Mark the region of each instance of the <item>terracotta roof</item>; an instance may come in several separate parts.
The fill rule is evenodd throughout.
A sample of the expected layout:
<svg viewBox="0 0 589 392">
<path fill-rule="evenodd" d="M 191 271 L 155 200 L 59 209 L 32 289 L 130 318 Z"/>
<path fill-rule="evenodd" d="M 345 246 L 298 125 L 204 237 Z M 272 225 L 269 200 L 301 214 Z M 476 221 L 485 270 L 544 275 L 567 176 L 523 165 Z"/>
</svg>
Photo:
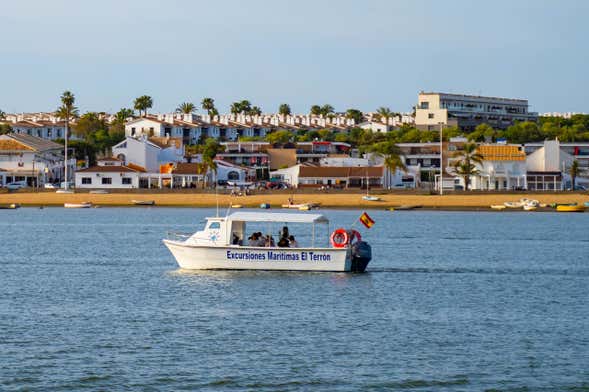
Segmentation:
<svg viewBox="0 0 589 392">
<path fill-rule="evenodd" d="M 135 171 L 142 172 L 146 172 L 146 169 L 144 167 L 137 165 L 136 165 L 132 163 L 128 163 L 127 166 L 127 167 Z"/>
<path fill-rule="evenodd" d="M 170 146 L 174 145 L 178 149 L 182 147 L 182 139 L 180 138 L 176 138 L 156 137 L 150 137 L 148 140 L 159 147 L 164 148 L 170 147 Z"/>
<path fill-rule="evenodd" d="M 299 177 L 337 177 L 348 178 L 352 177 L 363 178 L 367 176 L 372 178 L 377 177 L 383 177 L 383 166 L 355 167 L 347 167 L 325 166 L 314 167 L 310 166 L 300 166 Z"/>
<path fill-rule="evenodd" d="M 175 167 L 172 171 L 173 174 L 187 174 L 185 175 L 192 174 L 206 174 L 206 170 L 205 165 L 197 163 L 177 163 Z"/>
<path fill-rule="evenodd" d="M 77 173 L 84 172 L 106 172 L 110 173 L 133 172 L 138 172 L 138 171 L 126 166 L 114 165 L 116 166 L 93 166 L 85 169 L 77 170 Z"/>
<path fill-rule="evenodd" d="M 521 150 L 518 146 L 508 145 L 482 145 L 478 147 L 478 152 L 482 155 L 484 160 L 493 161 L 525 161 L 526 157 L 525 152 Z"/>
<path fill-rule="evenodd" d="M 0 140 L 0 151 L 33 151 L 35 150 L 25 145 L 13 140 Z"/>
<path fill-rule="evenodd" d="M 25 134 L 9 133 L 10 134 L 0 135 L 0 140 L 11 140 L 24 147 L 17 148 L 20 150 L 30 150 L 40 152 L 57 149 L 62 149 L 63 146 L 54 142 L 41 138 Z"/>
</svg>

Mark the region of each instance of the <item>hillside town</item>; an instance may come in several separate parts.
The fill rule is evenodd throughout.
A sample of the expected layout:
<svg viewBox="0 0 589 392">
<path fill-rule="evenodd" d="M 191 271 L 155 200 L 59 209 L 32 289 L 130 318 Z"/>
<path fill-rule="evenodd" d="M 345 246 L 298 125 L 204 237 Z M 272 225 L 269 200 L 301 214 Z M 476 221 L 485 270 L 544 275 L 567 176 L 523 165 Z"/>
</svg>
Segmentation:
<svg viewBox="0 0 589 392">
<path fill-rule="evenodd" d="M 529 112 L 528 100 L 428 92 L 420 92 L 412 112 L 401 114 L 383 106 L 374 112 L 364 112 L 354 109 L 336 113 L 330 105 L 314 105 L 307 114 L 292 114 L 289 105 L 281 104 L 277 113 L 264 114 L 247 100 L 234 103 L 229 114 L 219 114 L 212 99 L 204 98 L 202 104 L 203 114 L 198 113 L 194 104 L 183 102 L 175 112 L 156 114 L 147 112 L 153 103 L 150 96 L 138 97 L 133 109 L 123 109 L 116 114 L 88 112 L 79 116 L 75 107 L 65 115 L 60 111 L 48 113 L 0 113 L 0 186 L 13 190 L 28 187 L 37 190 L 72 186 L 76 189 L 202 189 L 217 186 L 274 189 L 292 188 L 397 190 L 414 189 L 433 192 L 450 191 L 544 191 L 583 190 L 589 187 L 589 116 L 581 114 Z M 66 160 L 64 144 L 66 133 L 69 144 Z"/>
</svg>

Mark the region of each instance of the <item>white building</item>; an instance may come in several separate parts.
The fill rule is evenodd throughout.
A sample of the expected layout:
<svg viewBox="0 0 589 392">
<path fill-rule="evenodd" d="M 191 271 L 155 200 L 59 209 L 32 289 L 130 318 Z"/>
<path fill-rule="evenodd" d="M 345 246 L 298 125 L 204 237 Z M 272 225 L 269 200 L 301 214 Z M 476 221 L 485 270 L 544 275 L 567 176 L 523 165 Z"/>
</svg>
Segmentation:
<svg viewBox="0 0 589 392">
<path fill-rule="evenodd" d="M 29 186 L 41 186 L 46 183 L 52 183 L 64 181 L 64 151 L 61 145 L 38 137 L 25 134 L 9 133 L 11 134 L 0 135 L 0 185 L 3 186 L 8 183 L 16 181 L 26 181 Z M 69 175 L 74 172 L 76 165 L 76 159 L 68 159 L 68 166 Z"/>
<path fill-rule="evenodd" d="M 75 188 L 81 188 L 94 189 L 98 188 L 103 189 L 133 189 L 139 187 L 139 180 L 141 172 L 123 165 L 123 162 L 115 158 L 106 158 L 98 161 L 97 166 L 79 170 L 75 174 Z"/>
<path fill-rule="evenodd" d="M 550 141 L 545 141 L 543 146 L 528 155 L 526 160 L 528 189 L 533 190 L 560 190 L 564 188 L 563 179 L 563 173 L 565 173 L 565 181 L 567 176 L 566 172 L 574 160 L 573 156 L 561 149 L 559 140 L 552 140 Z"/>
<path fill-rule="evenodd" d="M 495 128 L 504 129 L 511 125 L 516 121 L 537 121 L 539 115 L 528 111 L 528 100 L 492 97 L 432 92 L 420 92 L 418 98 L 418 102 L 416 107 L 415 122 L 416 126 L 421 129 L 438 129 L 441 123 L 445 126 L 457 126 L 466 130 L 472 130 L 478 125 L 484 123 L 491 125 Z"/>
<path fill-rule="evenodd" d="M 120 160 L 126 165 L 141 171 L 156 173 L 160 171 L 160 165 L 172 162 L 182 162 L 184 159 L 184 147 L 180 138 L 162 137 L 153 137 L 148 139 L 146 136 L 136 137 L 127 136 L 125 140 L 112 147 L 112 155 Z"/>
</svg>

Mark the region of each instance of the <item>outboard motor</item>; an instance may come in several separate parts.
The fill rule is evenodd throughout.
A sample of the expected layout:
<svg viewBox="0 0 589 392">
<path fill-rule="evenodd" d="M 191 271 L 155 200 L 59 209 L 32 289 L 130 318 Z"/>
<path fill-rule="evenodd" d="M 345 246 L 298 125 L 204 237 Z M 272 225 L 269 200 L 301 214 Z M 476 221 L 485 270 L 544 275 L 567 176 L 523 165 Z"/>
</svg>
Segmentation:
<svg viewBox="0 0 589 392">
<path fill-rule="evenodd" d="M 371 260 L 372 256 L 371 251 L 371 246 L 367 242 L 363 241 L 358 241 L 353 243 L 351 247 L 351 262 L 352 260 L 351 269 L 352 272 L 364 272 L 368 264 Z"/>
</svg>

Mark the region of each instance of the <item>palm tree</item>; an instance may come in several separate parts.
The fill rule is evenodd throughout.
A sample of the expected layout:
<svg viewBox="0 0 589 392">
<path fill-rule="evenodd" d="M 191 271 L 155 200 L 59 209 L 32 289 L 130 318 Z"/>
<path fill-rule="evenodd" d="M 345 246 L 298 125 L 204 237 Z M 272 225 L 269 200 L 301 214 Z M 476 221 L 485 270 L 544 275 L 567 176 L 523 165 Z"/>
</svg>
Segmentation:
<svg viewBox="0 0 589 392">
<path fill-rule="evenodd" d="M 212 116 L 212 110 L 215 110 L 214 99 L 210 98 L 203 98 L 203 99 L 201 102 L 201 108 L 202 106 L 203 110 L 206 110 L 209 115 Z"/>
<path fill-rule="evenodd" d="M 78 113 L 78 108 L 74 106 L 75 100 L 74 94 L 67 90 L 61 95 L 60 99 L 62 104 L 56 111 L 55 115 L 65 121 L 65 128 L 64 159 L 64 166 L 65 188 L 66 192 L 68 189 L 68 143 L 69 123 L 71 119 L 77 117 Z"/>
<path fill-rule="evenodd" d="M 291 114 L 291 109 L 289 105 L 285 103 L 279 106 L 279 114 L 286 116 Z"/>
<path fill-rule="evenodd" d="M 393 142 L 389 140 L 381 142 L 375 143 L 370 149 L 370 151 L 384 158 L 384 164 L 393 174 L 398 170 L 407 171 L 407 168 L 403 161 L 400 148 Z"/>
<path fill-rule="evenodd" d="M 310 109 L 310 114 L 312 115 L 319 116 L 321 113 L 321 106 L 317 105 L 312 105 Z"/>
<path fill-rule="evenodd" d="M 334 108 L 330 104 L 326 104 L 321 107 L 321 111 L 320 113 L 324 116 L 326 116 L 334 112 Z"/>
<path fill-rule="evenodd" d="M 578 177 L 580 171 L 579 164 L 577 160 L 574 160 L 571 165 L 569 169 L 569 173 L 571 177 L 571 190 L 574 191 L 575 189 L 576 178 Z"/>
<path fill-rule="evenodd" d="M 388 125 L 388 120 L 393 116 L 393 112 L 387 107 L 380 107 L 377 109 L 377 113 L 380 117 L 385 119 L 384 123 Z"/>
<path fill-rule="evenodd" d="M 249 112 L 248 114 L 249 114 L 253 116 L 260 116 L 262 113 L 262 111 L 260 107 L 258 106 L 253 106 Z"/>
<path fill-rule="evenodd" d="M 353 119 L 355 123 L 359 123 L 362 122 L 363 117 L 363 113 L 360 110 L 352 108 L 346 111 L 346 118 L 351 119 Z"/>
<path fill-rule="evenodd" d="M 193 103 L 189 102 L 183 102 L 176 108 L 176 112 L 186 114 L 190 114 L 196 111 L 196 107 Z"/>
<path fill-rule="evenodd" d="M 250 101 L 246 100 L 243 100 L 239 102 L 239 105 L 241 109 L 240 112 L 247 113 L 249 113 L 251 110 L 251 105 Z"/>
<path fill-rule="evenodd" d="M 230 108 L 230 112 L 233 114 L 237 114 L 241 113 L 242 109 L 241 104 L 240 102 L 235 102 L 231 104 Z"/>
<path fill-rule="evenodd" d="M 482 165 L 484 158 L 478 151 L 477 143 L 466 143 L 463 149 L 456 152 L 453 156 L 454 158 L 458 158 L 452 165 L 458 175 L 464 178 L 465 184 L 465 190 L 468 191 L 470 183 L 470 177 L 478 174 L 477 164 Z"/>
<path fill-rule="evenodd" d="M 6 113 L 0 109 L 0 120 L 5 120 L 6 116 Z"/>
<path fill-rule="evenodd" d="M 147 117 L 147 109 L 151 109 L 153 105 L 153 101 L 151 97 L 146 95 L 144 95 L 139 97 L 134 100 L 134 108 L 139 111 L 139 116 L 143 112 L 145 117 L 146 115 Z"/>
<path fill-rule="evenodd" d="M 128 118 L 133 117 L 133 110 L 128 108 L 121 108 L 115 115 L 115 121 L 119 122 L 120 123 L 125 123 Z"/>
</svg>

